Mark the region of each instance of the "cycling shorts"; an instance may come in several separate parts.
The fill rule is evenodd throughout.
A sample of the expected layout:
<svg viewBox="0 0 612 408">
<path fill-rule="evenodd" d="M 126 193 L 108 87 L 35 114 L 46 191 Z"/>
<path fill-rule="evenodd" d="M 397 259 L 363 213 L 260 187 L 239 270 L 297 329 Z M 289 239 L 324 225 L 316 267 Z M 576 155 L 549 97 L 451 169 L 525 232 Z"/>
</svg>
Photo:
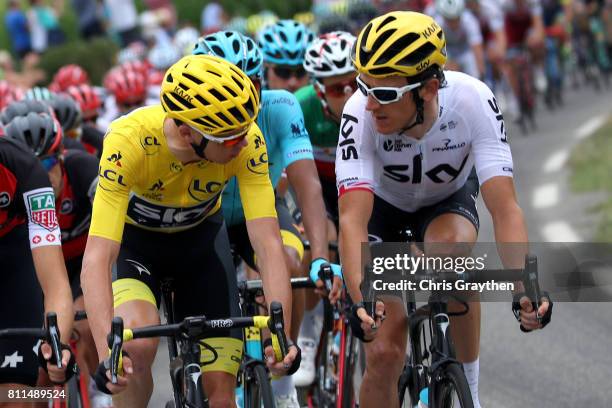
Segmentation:
<svg viewBox="0 0 612 408">
<path fill-rule="evenodd" d="M 27 224 L 20 224 L 0 239 L 0 269 L 2 273 L 2 282 L 0 293 L 0 329 L 11 328 L 35 328 L 43 326 L 44 316 L 43 296 L 41 287 L 38 281 L 30 249 L 28 228 Z M 13 339 L 0 339 L 0 383 L 15 383 L 33 386 L 37 383 L 39 368 L 37 353 L 39 340 L 30 338 L 17 338 Z"/>
<path fill-rule="evenodd" d="M 67 271 L 73 299 L 74 300 L 83 295 L 81 285 L 80 276 L 82 265 L 83 255 L 71 259 L 65 260 L 66 268 Z"/>
<path fill-rule="evenodd" d="M 468 219 L 478 231 L 479 227 L 479 219 L 476 206 L 476 202 L 479 192 L 479 183 L 474 168 L 465 184 L 459 190 L 440 202 L 431 206 L 423 207 L 412 213 L 405 212 L 375 195 L 373 210 L 368 226 L 370 242 L 400 242 L 405 241 L 404 231 L 410 228 L 415 242 L 423 242 L 426 230 L 429 225 L 436 217 L 448 213 L 458 214 Z"/>
<path fill-rule="evenodd" d="M 115 308 L 128 301 L 137 300 L 145 301 L 159 307 L 161 300 L 161 283 L 163 278 L 173 278 L 174 296 L 174 321 L 179 322 L 188 316 L 204 315 L 210 319 L 216 319 L 241 316 L 240 312 L 235 269 L 233 264 L 229 242 L 222 214 L 219 211 L 196 226 L 184 231 L 173 233 L 148 231 L 126 223 L 120 252 L 113 275 L 113 291 Z M 204 338 L 206 343 L 215 348 L 218 354 L 217 360 L 213 362 L 210 351 L 202 347 L 201 361 L 203 365 L 202 371 L 223 371 L 235 376 L 238 371 L 242 354 L 242 331 L 238 329 L 224 329 Z"/>
<path fill-rule="evenodd" d="M 276 197 L 275 206 L 277 214 L 283 245 L 294 249 L 297 253 L 300 260 L 303 258 L 304 249 L 301 237 L 294 220 L 286 204 L 283 199 Z M 250 241 L 246 225 L 246 223 L 241 223 L 228 228 L 228 232 L 232 248 L 245 262 L 252 269 L 257 270 L 256 263 L 256 255 Z"/>
</svg>

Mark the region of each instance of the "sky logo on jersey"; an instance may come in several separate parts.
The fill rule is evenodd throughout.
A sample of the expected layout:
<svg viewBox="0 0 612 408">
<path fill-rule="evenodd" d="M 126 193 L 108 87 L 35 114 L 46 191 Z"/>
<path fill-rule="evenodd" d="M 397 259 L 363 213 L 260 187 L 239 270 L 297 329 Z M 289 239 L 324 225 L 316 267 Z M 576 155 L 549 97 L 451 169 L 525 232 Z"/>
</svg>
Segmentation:
<svg viewBox="0 0 612 408">
<path fill-rule="evenodd" d="M 221 195 L 219 192 L 208 200 L 191 207 L 171 207 L 159 205 L 148 201 L 136 195 L 132 195 L 129 202 L 127 212 L 127 216 L 139 225 L 148 228 L 177 228 L 188 227 L 196 224 L 206 217 L 219 201 Z"/>
<path fill-rule="evenodd" d="M 58 222 L 55 207 L 55 198 L 53 192 L 50 188 L 42 188 L 24 194 L 28 208 L 29 217 L 32 222 L 50 231 L 55 230 L 58 226 Z"/>
</svg>

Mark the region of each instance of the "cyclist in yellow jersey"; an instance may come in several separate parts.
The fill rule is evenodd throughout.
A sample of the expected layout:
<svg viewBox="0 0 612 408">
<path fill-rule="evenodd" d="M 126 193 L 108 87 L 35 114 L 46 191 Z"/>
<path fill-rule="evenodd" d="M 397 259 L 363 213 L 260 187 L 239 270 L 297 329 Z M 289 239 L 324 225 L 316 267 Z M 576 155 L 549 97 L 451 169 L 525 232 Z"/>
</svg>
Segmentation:
<svg viewBox="0 0 612 408">
<path fill-rule="evenodd" d="M 274 195 L 268 176 L 265 141 L 255 121 L 259 108 L 259 95 L 249 78 L 235 66 L 221 58 L 209 56 L 188 56 L 180 60 L 166 72 L 161 90 L 161 105 L 141 108 L 111 123 L 104 144 L 88 242 L 83 262 L 82 283 L 88 316 L 101 364 L 95 376 L 98 388 L 114 395 L 114 407 L 146 407 L 153 388 L 151 368 L 157 347 L 157 340 L 139 340 L 126 344 L 125 373 L 117 384 L 111 384 L 103 364 L 108 355 L 106 339 L 113 313 L 123 318 L 128 328 L 159 323 L 160 280 L 168 276 L 174 277 L 176 319 L 203 314 L 212 319 L 239 315 L 235 274 L 226 231 L 220 208 L 221 192 L 232 175 L 237 177 L 245 212 L 248 232 L 260 263 L 266 299 L 283 303 L 288 331 L 291 319 L 289 275 L 284 263 L 273 262 L 284 257 L 274 203 Z M 225 336 L 205 340 L 219 353 L 215 363 L 204 367 L 205 388 L 211 407 L 231 406 L 242 347 L 241 332 L 228 329 Z M 281 375 L 295 371 L 299 365 L 299 350 L 293 345 L 283 362 L 267 361 L 273 374 Z M 202 350 L 202 361 L 211 361 L 210 351 Z M 272 350 L 268 347 L 265 355 L 272 356 Z M 111 297 L 111 273 L 114 303 Z"/>
</svg>

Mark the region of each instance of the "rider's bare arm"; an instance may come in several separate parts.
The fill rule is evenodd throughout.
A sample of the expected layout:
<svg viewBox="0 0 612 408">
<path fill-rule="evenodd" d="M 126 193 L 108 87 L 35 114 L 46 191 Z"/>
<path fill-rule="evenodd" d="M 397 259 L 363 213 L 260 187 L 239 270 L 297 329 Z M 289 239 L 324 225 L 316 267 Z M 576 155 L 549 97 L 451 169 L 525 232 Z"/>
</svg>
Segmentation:
<svg viewBox="0 0 612 408">
<path fill-rule="evenodd" d="M 111 269 L 119 254 L 120 243 L 106 238 L 90 235 L 85 250 L 81 275 L 81 282 L 84 294 L 85 305 L 91 330 L 97 349 L 99 360 L 105 359 L 108 355 L 108 347 L 106 343 L 106 337 L 110 330 L 110 323 L 113 317 L 113 299 L 111 277 Z"/>
<path fill-rule="evenodd" d="M 374 197 L 372 191 L 360 190 L 354 190 L 342 194 L 339 198 L 339 226 L 340 234 L 339 238 L 341 262 L 342 261 L 345 283 L 351 297 L 354 302 L 358 302 L 362 300 L 360 285 L 362 280 L 361 261 L 361 242 L 368 242 L 368 222 L 372 213 Z"/>
</svg>

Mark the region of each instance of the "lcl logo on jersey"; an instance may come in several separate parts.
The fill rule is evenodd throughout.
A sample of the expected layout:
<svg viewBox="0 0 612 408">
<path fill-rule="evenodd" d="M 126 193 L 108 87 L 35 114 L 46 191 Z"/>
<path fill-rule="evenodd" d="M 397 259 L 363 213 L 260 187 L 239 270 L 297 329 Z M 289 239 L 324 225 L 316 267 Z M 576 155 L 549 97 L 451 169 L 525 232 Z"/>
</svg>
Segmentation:
<svg viewBox="0 0 612 408">
<path fill-rule="evenodd" d="M 204 201 L 210 199 L 210 195 L 219 193 L 222 189 L 225 184 L 215 181 L 204 182 L 198 179 L 193 179 L 189 187 L 188 192 L 191 197 L 195 200 L 200 201 Z"/>
<path fill-rule="evenodd" d="M 157 153 L 158 152 L 161 145 L 158 140 L 155 136 L 148 135 L 143 137 L 142 137 L 140 141 L 142 147 L 147 155 L 152 155 Z"/>
<path fill-rule="evenodd" d="M 269 174 L 264 165 L 268 162 L 268 157 L 266 152 L 263 152 L 258 158 L 254 157 L 249 159 L 247 162 L 247 169 L 251 172 L 255 174 Z"/>
<path fill-rule="evenodd" d="M 122 186 L 128 186 L 124 183 L 123 176 L 124 175 L 119 175 L 114 171 L 110 169 L 104 169 L 104 171 L 100 165 L 99 169 L 99 173 L 98 176 L 105 179 L 118 184 Z"/>
</svg>

